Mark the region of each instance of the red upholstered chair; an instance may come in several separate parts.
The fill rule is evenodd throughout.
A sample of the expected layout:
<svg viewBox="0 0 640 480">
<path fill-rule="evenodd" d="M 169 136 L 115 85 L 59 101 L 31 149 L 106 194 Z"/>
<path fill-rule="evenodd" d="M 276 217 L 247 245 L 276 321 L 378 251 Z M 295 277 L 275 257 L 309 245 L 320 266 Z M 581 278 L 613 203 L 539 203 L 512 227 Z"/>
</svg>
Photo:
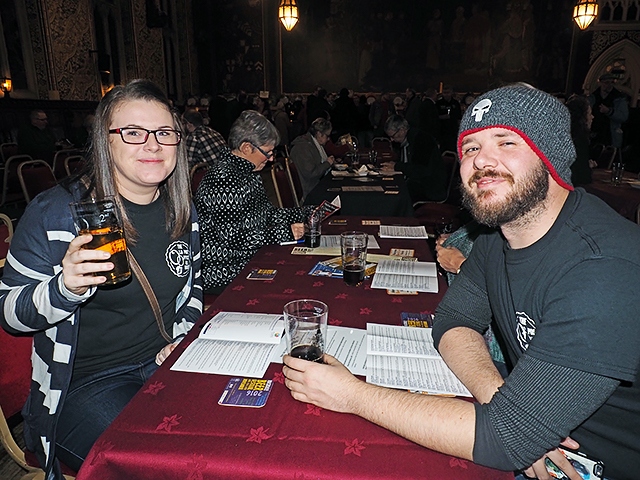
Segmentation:
<svg viewBox="0 0 640 480">
<path fill-rule="evenodd" d="M 274 162 L 271 168 L 271 176 L 276 196 L 277 202 L 279 207 L 296 207 L 298 204 L 288 170 L 286 168 L 281 162 Z"/>
<path fill-rule="evenodd" d="M 200 183 L 208 171 L 210 165 L 206 162 L 201 162 L 196 164 L 192 167 L 190 171 L 191 185 L 191 190 L 193 196 L 196 192 Z"/>
<path fill-rule="evenodd" d="M 396 155 L 393 150 L 392 143 L 390 139 L 386 137 L 377 137 L 372 140 L 372 150 L 375 150 L 377 153 L 377 160 L 378 164 L 385 162 L 392 161 L 396 161 Z"/>
<path fill-rule="evenodd" d="M 18 166 L 21 162 L 32 160 L 31 156 L 24 154 L 14 155 L 8 158 L 5 162 L 2 183 L 2 196 L 0 201 L 0 205 L 22 201 L 24 198 L 17 174 Z"/>
<path fill-rule="evenodd" d="M 80 150 L 74 149 L 66 149 L 64 150 L 57 151 L 54 157 L 52 169 L 57 180 L 62 180 L 68 176 L 67 172 L 65 168 L 65 159 L 71 156 L 75 156 L 80 155 Z"/>
<path fill-rule="evenodd" d="M 287 171 L 288 179 L 292 186 L 293 191 L 295 198 L 295 206 L 300 206 L 303 193 L 301 181 L 298 173 L 297 168 L 293 162 L 289 158 L 285 158 L 285 168 Z"/>
<path fill-rule="evenodd" d="M 47 162 L 41 160 L 28 160 L 20 163 L 17 171 L 19 180 L 25 200 L 29 203 L 36 195 L 57 185 L 57 181 L 53 171 Z"/>
<path fill-rule="evenodd" d="M 11 458 L 27 473 L 20 480 L 35 480 L 44 479 L 44 473 L 38 466 L 34 455 L 21 449 L 15 441 L 9 425 L 20 419 L 19 414 L 28 396 L 31 376 L 31 361 L 32 337 L 15 337 L 8 334 L 0 327 L 0 351 L 2 355 L 0 373 L 0 442 Z M 65 466 L 61 466 L 67 480 L 73 480 L 75 473 Z"/>
<path fill-rule="evenodd" d="M 467 212 L 460 207 L 457 194 L 460 182 L 459 171 L 459 165 L 456 153 L 449 151 L 444 151 L 442 155 L 448 179 L 445 198 L 439 201 L 422 201 L 414 203 L 414 214 L 418 219 L 420 223 L 433 233 L 441 226 L 445 224 L 450 225 L 453 230 L 457 229 L 469 220 Z"/>
<path fill-rule="evenodd" d="M 9 247 L 13 234 L 13 225 L 11 219 L 7 215 L 0 213 L 0 268 L 4 267 L 4 263 L 8 253 Z"/>
<path fill-rule="evenodd" d="M 84 167 L 85 161 L 84 157 L 81 155 L 72 155 L 64 158 L 64 167 L 68 177 L 78 172 Z"/>
<path fill-rule="evenodd" d="M 3 164 L 7 161 L 9 157 L 13 156 L 18 154 L 18 147 L 17 143 L 8 142 L 0 144 L 0 159 Z"/>
</svg>

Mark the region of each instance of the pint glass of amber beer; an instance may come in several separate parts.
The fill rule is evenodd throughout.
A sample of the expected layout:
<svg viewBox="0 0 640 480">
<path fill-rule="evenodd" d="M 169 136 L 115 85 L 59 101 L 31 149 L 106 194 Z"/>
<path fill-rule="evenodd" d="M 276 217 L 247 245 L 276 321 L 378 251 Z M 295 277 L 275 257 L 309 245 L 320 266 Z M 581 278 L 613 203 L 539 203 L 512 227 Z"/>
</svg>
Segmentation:
<svg viewBox="0 0 640 480">
<path fill-rule="evenodd" d="M 106 276 L 107 280 L 103 285 L 113 285 L 130 278 L 131 273 L 127 257 L 127 249 L 122 224 L 117 206 L 113 197 L 106 197 L 100 200 L 91 200 L 71 203 L 70 206 L 74 222 L 78 235 L 91 234 L 93 239 L 82 247 L 86 249 L 97 249 L 109 252 L 111 256 L 107 261 L 114 263 L 114 269 L 106 272 L 95 272 L 96 276 Z"/>
</svg>

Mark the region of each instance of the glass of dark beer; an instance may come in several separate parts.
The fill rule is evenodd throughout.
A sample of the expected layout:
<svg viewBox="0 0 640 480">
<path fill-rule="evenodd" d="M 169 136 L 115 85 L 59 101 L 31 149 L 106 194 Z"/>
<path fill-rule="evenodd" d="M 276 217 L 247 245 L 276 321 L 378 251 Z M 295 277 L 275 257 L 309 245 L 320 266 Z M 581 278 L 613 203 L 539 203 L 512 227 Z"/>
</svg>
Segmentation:
<svg viewBox="0 0 640 480">
<path fill-rule="evenodd" d="M 309 299 L 293 300 L 285 305 L 283 311 L 285 319 L 285 328 L 288 351 L 291 356 L 314 362 L 322 362 L 325 351 L 327 332 L 328 306 L 321 301 Z"/>
<path fill-rule="evenodd" d="M 131 272 L 127 256 L 127 247 L 121 220 L 117 206 L 113 197 L 105 197 L 104 199 L 98 200 L 93 199 L 86 201 L 70 203 L 70 208 L 78 235 L 91 234 L 94 238 L 81 248 L 88 249 L 96 249 L 109 252 L 112 256 L 106 261 L 114 263 L 114 268 L 106 272 L 96 272 L 94 276 L 107 276 L 107 281 L 102 285 L 113 285 L 131 278 Z"/>
<path fill-rule="evenodd" d="M 343 274 L 343 280 L 349 286 L 358 286 L 363 282 L 366 265 L 368 236 L 365 232 L 352 231 L 341 233 L 341 247 Z"/>
<path fill-rule="evenodd" d="M 312 248 L 316 248 L 320 246 L 321 232 L 321 217 L 318 215 L 310 215 L 304 222 L 304 241 L 306 247 Z"/>
</svg>

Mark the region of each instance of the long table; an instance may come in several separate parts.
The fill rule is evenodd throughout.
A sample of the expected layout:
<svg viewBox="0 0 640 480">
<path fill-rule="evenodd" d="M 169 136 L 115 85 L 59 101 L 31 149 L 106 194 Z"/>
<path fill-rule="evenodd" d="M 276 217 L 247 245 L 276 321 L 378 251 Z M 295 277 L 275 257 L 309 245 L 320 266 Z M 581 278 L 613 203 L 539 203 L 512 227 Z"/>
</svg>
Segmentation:
<svg viewBox="0 0 640 480">
<path fill-rule="evenodd" d="M 77 480 L 192 479 L 424 479 L 491 480 L 512 479 L 513 474 L 493 470 L 421 447 L 359 417 L 332 412 L 294 400 L 283 383 L 282 364 L 271 364 L 264 378 L 273 380 L 274 387 L 265 406 L 258 409 L 219 406 L 217 402 L 230 376 L 169 371 L 170 367 L 193 339 L 205 321 L 218 311 L 235 311 L 281 313 L 283 305 L 292 299 L 315 298 L 329 304 L 329 324 L 364 328 L 368 322 L 401 324 L 401 312 L 433 312 L 447 287 L 444 277 L 439 277 L 439 293 L 402 296 L 390 296 L 383 290 L 370 289 L 370 279 L 359 287 L 347 287 L 341 279 L 309 276 L 309 271 L 321 257 L 310 255 L 291 255 L 292 246 L 267 246 L 258 252 L 245 269 L 215 302 L 176 350 L 151 378 L 95 444 L 77 476 Z M 391 247 L 414 249 L 419 260 L 430 261 L 432 256 L 426 241 L 377 239 L 382 249 L 370 252 L 388 254 Z M 361 218 L 346 217 L 347 225 L 326 226 L 323 233 L 336 234 L 344 230 L 362 230 L 372 234 L 378 232 L 378 226 L 362 226 Z M 275 279 L 266 282 L 246 280 L 246 276 L 252 268 L 278 269 Z M 383 218 L 383 224 L 416 224 L 406 219 Z"/>
<path fill-rule="evenodd" d="M 332 201 L 337 195 L 340 195 L 342 206 L 340 215 L 367 215 L 409 217 L 414 217 L 412 202 L 403 175 L 386 176 L 382 175 L 359 177 L 350 177 L 334 176 L 330 173 L 325 175 L 309 194 L 305 200 L 306 205 L 318 205 L 324 200 Z M 366 189 L 379 191 L 361 191 Z"/>
<path fill-rule="evenodd" d="M 615 210 L 621 215 L 630 220 L 635 222 L 638 209 L 640 206 L 640 190 L 637 186 L 637 175 L 625 172 L 623 179 L 620 185 L 613 185 L 611 182 L 611 170 L 598 169 L 594 169 L 592 173 L 593 183 L 583 186 L 586 191 L 599 197 Z"/>
</svg>

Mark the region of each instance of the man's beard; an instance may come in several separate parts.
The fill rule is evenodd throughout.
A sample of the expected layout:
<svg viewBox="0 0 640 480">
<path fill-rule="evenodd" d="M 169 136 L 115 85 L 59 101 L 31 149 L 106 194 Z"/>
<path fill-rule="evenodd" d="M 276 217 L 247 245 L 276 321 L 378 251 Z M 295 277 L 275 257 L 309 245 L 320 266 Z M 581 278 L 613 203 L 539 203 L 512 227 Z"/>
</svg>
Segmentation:
<svg viewBox="0 0 640 480">
<path fill-rule="evenodd" d="M 501 174 L 492 170 L 475 172 L 469 181 L 469 185 L 462 185 L 462 200 L 464 205 L 478 222 L 494 228 L 507 224 L 529 213 L 546 199 L 549 188 L 549 181 L 547 169 L 540 162 L 530 173 L 516 184 L 510 174 Z M 513 190 L 501 201 L 486 202 L 482 200 L 497 195 L 491 191 L 480 191 L 476 194 L 472 193 L 471 189 L 474 182 L 484 177 L 504 178 L 513 186 Z"/>
</svg>

